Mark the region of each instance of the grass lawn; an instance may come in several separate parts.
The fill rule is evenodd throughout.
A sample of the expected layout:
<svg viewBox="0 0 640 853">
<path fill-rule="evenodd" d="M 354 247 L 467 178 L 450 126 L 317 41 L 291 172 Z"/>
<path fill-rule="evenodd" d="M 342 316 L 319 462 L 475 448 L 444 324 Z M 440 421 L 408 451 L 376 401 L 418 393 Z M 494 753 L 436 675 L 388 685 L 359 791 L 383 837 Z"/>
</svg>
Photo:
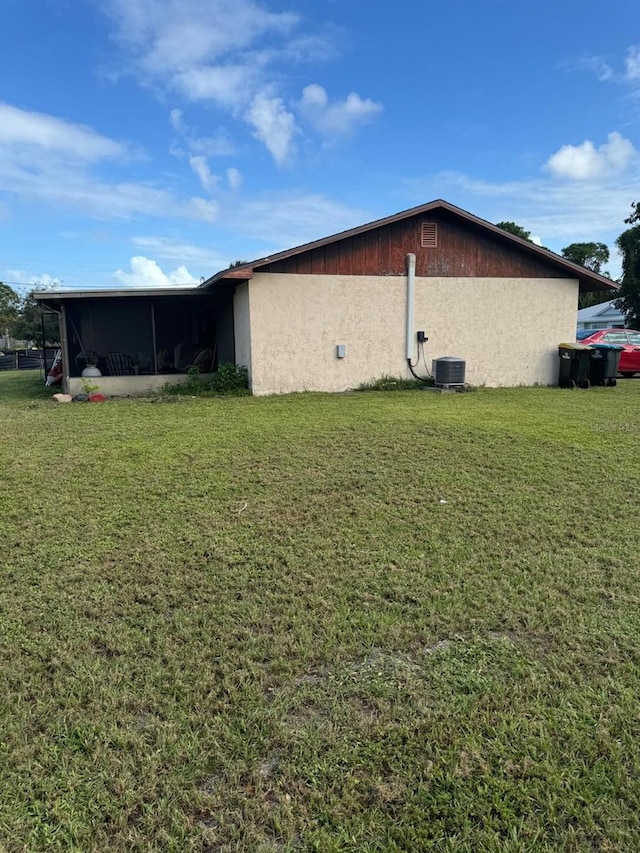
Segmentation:
<svg viewBox="0 0 640 853">
<path fill-rule="evenodd" d="M 0 850 L 13 851 L 358 851 L 640 851 L 640 380 L 588 391 L 545 389 L 484 390 L 461 396 L 416 391 L 228 399 L 127 400 L 56 406 L 34 373 L 0 374 Z"/>
</svg>

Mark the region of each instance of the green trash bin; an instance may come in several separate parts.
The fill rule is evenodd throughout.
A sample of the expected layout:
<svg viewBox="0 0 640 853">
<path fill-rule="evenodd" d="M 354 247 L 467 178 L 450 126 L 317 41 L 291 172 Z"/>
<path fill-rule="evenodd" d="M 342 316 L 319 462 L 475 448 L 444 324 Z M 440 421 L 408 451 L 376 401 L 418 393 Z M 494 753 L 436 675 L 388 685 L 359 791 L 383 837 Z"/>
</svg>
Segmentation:
<svg viewBox="0 0 640 853">
<path fill-rule="evenodd" d="M 614 386 L 618 383 L 616 377 L 618 372 L 621 353 L 625 349 L 621 346 L 609 344 L 593 343 L 591 347 L 589 367 L 589 380 L 592 385 L 607 386 Z"/>
<path fill-rule="evenodd" d="M 589 374 L 591 346 L 574 343 L 561 343 L 558 349 L 558 353 L 560 361 L 559 380 L 560 387 L 567 388 L 590 388 Z"/>
</svg>

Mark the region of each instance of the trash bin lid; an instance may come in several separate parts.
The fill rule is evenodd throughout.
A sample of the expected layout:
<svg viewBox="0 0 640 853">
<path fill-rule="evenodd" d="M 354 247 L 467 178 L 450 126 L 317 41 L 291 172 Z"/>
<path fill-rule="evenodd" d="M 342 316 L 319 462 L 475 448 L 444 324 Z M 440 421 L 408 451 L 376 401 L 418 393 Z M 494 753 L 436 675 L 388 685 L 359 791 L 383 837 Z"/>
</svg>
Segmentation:
<svg viewBox="0 0 640 853">
<path fill-rule="evenodd" d="M 624 346 L 614 344 L 598 343 L 594 343 L 590 345 L 592 349 L 607 350 L 613 350 L 620 351 L 624 350 Z"/>
<path fill-rule="evenodd" d="M 582 351 L 591 349 L 590 345 L 585 345 L 578 343 L 560 343 L 558 347 L 562 349 L 575 350 L 580 350 Z"/>
</svg>

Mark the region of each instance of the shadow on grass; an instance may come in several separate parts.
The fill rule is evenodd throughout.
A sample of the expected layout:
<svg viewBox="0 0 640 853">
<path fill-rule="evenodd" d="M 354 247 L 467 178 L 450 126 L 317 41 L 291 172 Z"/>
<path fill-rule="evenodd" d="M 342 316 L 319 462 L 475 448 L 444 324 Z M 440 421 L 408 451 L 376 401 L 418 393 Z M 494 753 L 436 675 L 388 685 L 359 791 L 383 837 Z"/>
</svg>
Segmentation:
<svg viewBox="0 0 640 853">
<path fill-rule="evenodd" d="M 0 373 L 0 401 L 4 402 L 17 401 L 33 401 L 50 399 L 52 394 L 61 388 L 45 387 L 43 375 L 41 370 L 24 370 L 22 371 L 10 371 Z"/>
</svg>

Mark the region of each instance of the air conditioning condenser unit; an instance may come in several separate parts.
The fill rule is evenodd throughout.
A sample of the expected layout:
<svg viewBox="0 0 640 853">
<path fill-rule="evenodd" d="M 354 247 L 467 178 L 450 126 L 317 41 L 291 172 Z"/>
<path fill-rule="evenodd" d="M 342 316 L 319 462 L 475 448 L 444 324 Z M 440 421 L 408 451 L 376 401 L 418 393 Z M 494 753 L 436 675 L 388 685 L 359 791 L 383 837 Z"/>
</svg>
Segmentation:
<svg viewBox="0 0 640 853">
<path fill-rule="evenodd" d="M 436 387 L 447 388 L 459 388 L 464 387 L 466 363 L 463 359 L 448 356 L 432 360 L 432 373 Z"/>
</svg>

